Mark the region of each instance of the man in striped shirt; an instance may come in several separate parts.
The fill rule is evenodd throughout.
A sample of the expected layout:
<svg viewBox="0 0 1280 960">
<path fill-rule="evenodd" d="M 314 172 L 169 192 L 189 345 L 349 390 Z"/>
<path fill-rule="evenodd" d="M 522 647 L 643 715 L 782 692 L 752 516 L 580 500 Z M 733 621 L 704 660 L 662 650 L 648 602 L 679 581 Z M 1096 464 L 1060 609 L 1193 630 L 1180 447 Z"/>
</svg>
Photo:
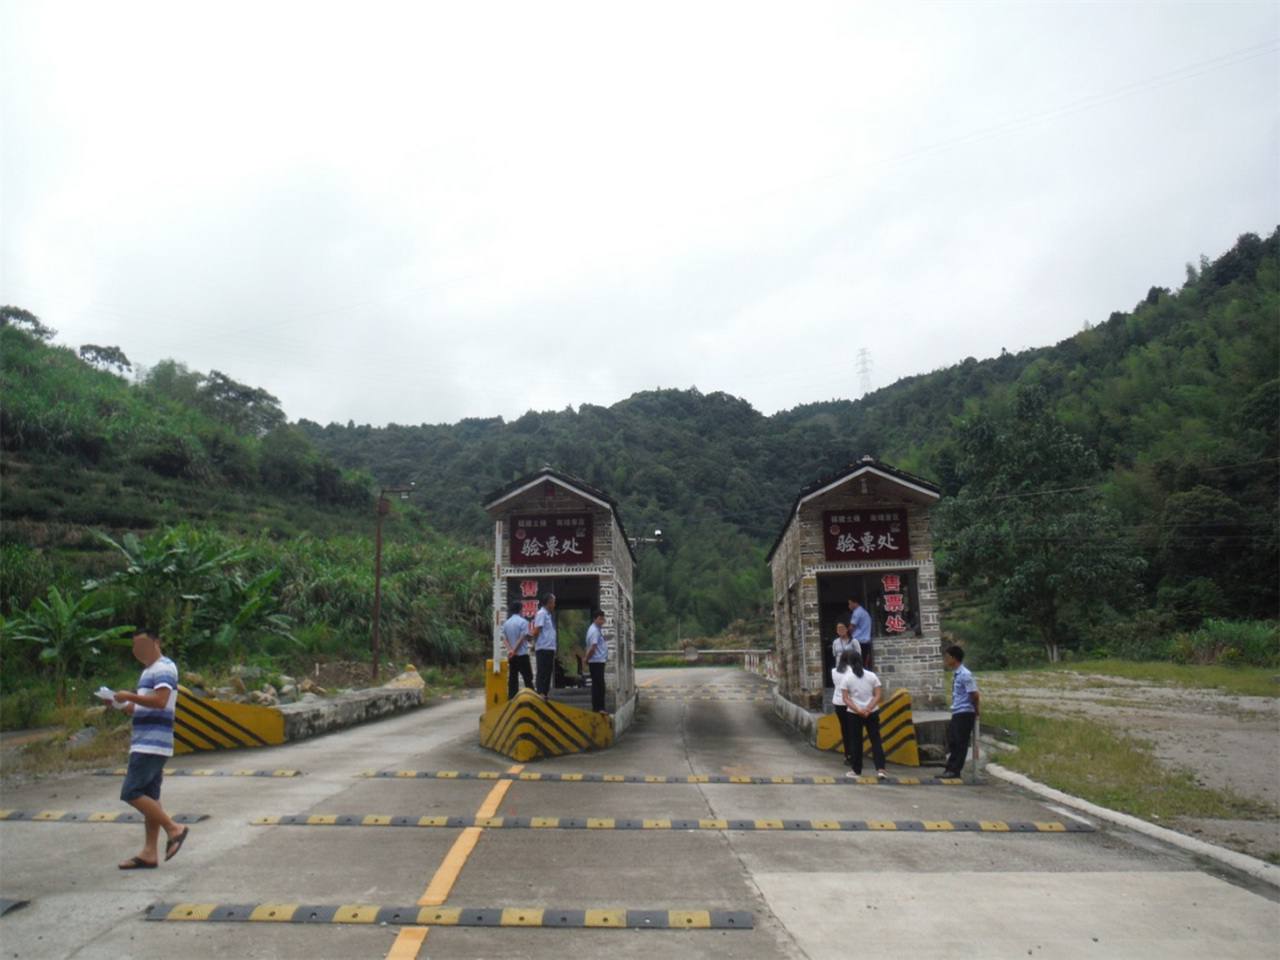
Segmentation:
<svg viewBox="0 0 1280 960">
<path fill-rule="evenodd" d="M 131 751 L 121 799 L 136 808 L 145 817 L 145 842 L 140 854 L 118 864 L 120 869 L 155 868 L 158 864 L 158 833 L 163 829 L 167 836 L 165 859 L 170 859 L 179 852 L 189 833 L 189 827 L 182 827 L 170 818 L 159 802 L 165 761 L 173 755 L 175 710 L 178 692 L 178 671 L 174 662 L 162 654 L 159 639 L 141 631 L 133 637 L 133 654 L 144 666 L 136 693 L 116 691 L 115 700 L 132 718 Z"/>
</svg>

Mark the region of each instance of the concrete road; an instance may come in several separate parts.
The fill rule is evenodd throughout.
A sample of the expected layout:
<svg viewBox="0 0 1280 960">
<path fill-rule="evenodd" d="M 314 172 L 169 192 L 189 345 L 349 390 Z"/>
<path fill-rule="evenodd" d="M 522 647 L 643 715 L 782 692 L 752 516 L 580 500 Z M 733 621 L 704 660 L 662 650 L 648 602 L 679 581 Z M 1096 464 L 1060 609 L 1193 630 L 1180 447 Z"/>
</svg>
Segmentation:
<svg viewBox="0 0 1280 960">
<path fill-rule="evenodd" d="M 32 902 L 0 918 L 0 958 L 245 958 L 453 957 L 841 957 L 868 950 L 886 957 L 1274 957 L 1280 954 L 1280 908 L 1273 890 L 1239 883 L 1143 837 L 1100 825 L 1097 832 L 1067 834 L 486 829 L 465 858 L 455 851 L 459 828 L 300 826 L 250 826 L 258 816 L 293 814 L 475 815 L 496 790 L 493 780 L 364 779 L 363 770 L 507 770 L 511 763 L 477 746 L 478 699 L 444 703 L 398 718 L 286 747 L 179 758 L 173 767 L 298 768 L 307 774 L 295 779 L 169 777 L 163 795 L 168 810 L 208 813 L 178 857 L 154 871 L 121 873 L 114 864 L 138 849 L 140 825 L 0 822 L 0 897 Z M 505 787 L 495 809 L 502 816 L 758 819 L 1064 821 L 1071 815 L 1000 784 L 973 787 L 566 783 L 515 782 Z M 676 692 L 644 701 L 636 726 L 612 750 L 535 764 L 533 771 L 644 774 L 841 775 L 836 754 L 819 754 L 774 719 L 766 702 L 748 699 L 763 683 L 735 669 L 640 670 L 641 690 Z M 443 905 L 472 908 L 539 907 L 750 911 L 752 930 L 592 930 L 432 927 L 420 948 L 402 941 L 397 926 L 146 922 L 143 911 L 154 902 L 414 905 L 431 885 L 439 891 L 446 859 L 459 866 Z M 2 807 L 21 810 L 119 810 L 118 779 L 82 775 L 4 790 Z"/>
</svg>

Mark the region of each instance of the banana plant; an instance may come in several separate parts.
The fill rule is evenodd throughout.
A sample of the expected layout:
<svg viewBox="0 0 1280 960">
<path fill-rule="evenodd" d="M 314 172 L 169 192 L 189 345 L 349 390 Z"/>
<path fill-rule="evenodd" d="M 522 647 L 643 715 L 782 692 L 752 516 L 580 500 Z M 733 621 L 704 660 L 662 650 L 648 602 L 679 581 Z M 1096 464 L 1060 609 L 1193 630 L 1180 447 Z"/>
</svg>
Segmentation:
<svg viewBox="0 0 1280 960">
<path fill-rule="evenodd" d="M 103 626 L 102 621 L 111 619 L 115 612 L 113 608 L 101 606 L 94 594 L 84 594 L 77 598 L 66 596 L 55 586 L 50 586 L 45 599 L 36 598 L 24 613 L 6 623 L 4 628 L 12 638 L 41 646 L 39 659 L 50 666 L 55 681 L 58 705 L 64 705 L 66 698 L 66 684 L 68 676 L 81 677 L 87 664 L 101 654 L 103 648 L 110 645 L 123 645 L 136 628 L 130 625 Z"/>
</svg>

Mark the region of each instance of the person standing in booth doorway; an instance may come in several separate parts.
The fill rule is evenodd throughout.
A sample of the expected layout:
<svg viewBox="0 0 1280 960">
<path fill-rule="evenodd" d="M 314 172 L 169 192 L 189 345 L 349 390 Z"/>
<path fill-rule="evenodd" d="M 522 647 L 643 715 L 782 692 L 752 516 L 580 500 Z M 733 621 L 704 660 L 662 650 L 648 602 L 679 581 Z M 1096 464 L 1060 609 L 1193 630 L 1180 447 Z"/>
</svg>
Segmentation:
<svg viewBox="0 0 1280 960">
<path fill-rule="evenodd" d="M 530 633 L 528 621 L 521 615 L 522 603 L 517 601 L 510 604 L 509 609 L 510 615 L 501 628 L 504 643 L 507 649 L 508 667 L 508 700 L 514 699 L 518 691 L 519 678 L 523 678 L 525 689 L 534 687 L 532 670 L 530 661 L 528 640 Z"/>
<path fill-rule="evenodd" d="M 173 859 L 189 836 L 190 828 L 178 825 L 161 806 L 160 797 L 164 766 L 174 751 L 174 726 L 178 687 L 178 672 L 175 662 L 162 655 L 160 640 L 145 632 L 139 632 L 132 639 L 133 656 L 144 665 L 136 693 L 118 690 L 114 695 L 115 703 L 132 717 L 131 749 L 121 799 L 139 811 L 145 819 L 145 840 L 140 854 L 118 864 L 121 870 L 156 868 L 159 862 L 158 843 L 161 828 L 166 832 L 165 860 Z"/>
<path fill-rule="evenodd" d="M 841 655 L 845 653 L 862 653 L 860 643 L 852 638 L 848 625 L 842 621 L 837 621 L 835 629 L 837 635 L 832 642 L 833 661 L 838 666 L 840 662 Z"/>
<path fill-rule="evenodd" d="M 551 687 L 558 646 L 556 625 L 553 616 L 556 604 L 555 595 L 549 592 L 542 596 L 541 606 L 536 614 L 529 634 L 535 641 L 536 672 L 535 681 L 536 692 L 546 701 Z"/>
<path fill-rule="evenodd" d="M 843 699 L 850 729 L 846 741 L 846 749 L 850 751 L 852 768 L 845 777 L 854 778 L 861 776 L 863 761 L 862 739 L 864 725 L 871 745 L 878 778 L 886 781 L 885 758 L 881 736 L 878 710 L 882 692 L 881 684 L 876 674 L 864 668 L 862 658 L 857 654 L 844 654 L 841 662 L 847 661 L 850 670 L 841 674 L 838 691 Z"/>
<path fill-rule="evenodd" d="M 960 778 L 963 769 L 978 714 L 980 697 L 976 682 L 971 673 L 963 664 L 965 650 L 956 644 L 946 648 L 943 656 L 945 668 L 954 671 L 952 701 L 952 716 L 948 729 L 949 753 L 943 778 Z"/>
<path fill-rule="evenodd" d="M 586 631 L 586 659 L 590 675 L 592 708 L 596 712 L 606 714 L 605 705 L 605 667 L 608 657 L 608 642 L 603 630 L 605 621 L 604 610 L 594 609 L 592 615 L 592 622 Z"/>
<path fill-rule="evenodd" d="M 872 623 L 870 615 L 856 598 L 848 598 L 848 606 L 850 611 L 849 620 L 849 628 L 853 639 L 858 642 L 864 667 L 870 670 L 874 665 L 874 657 L 873 644 L 871 635 Z"/>
</svg>

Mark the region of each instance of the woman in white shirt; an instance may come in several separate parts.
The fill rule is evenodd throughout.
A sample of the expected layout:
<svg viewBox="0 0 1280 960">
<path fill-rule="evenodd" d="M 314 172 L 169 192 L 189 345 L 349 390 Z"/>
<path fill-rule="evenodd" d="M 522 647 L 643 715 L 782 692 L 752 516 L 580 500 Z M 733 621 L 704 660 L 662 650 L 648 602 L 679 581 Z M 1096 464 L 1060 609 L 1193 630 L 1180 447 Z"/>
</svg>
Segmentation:
<svg viewBox="0 0 1280 960">
<path fill-rule="evenodd" d="M 848 730 L 842 728 L 846 753 L 852 768 L 845 776 L 855 779 L 861 775 L 863 758 L 862 741 L 864 724 L 870 741 L 878 778 L 887 779 L 878 712 L 882 690 L 878 677 L 872 671 L 864 669 L 861 656 L 855 653 L 842 655 L 841 662 L 834 675 L 837 683 L 835 696 L 843 701 Z"/>
<path fill-rule="evenodd" d="M 861 654 L 861 644 L 850 635 L 848 625 L 840 620 L 836 624 L 837 635 L 832 642 L 833 659 L 838 667 L 841 655 L 847 652 Z"/>
<path fill-rule="evenodd" d="M 845 675 L 852 676 L 850 661 L 853 652 L 847 650 L 836 653 L 836 666 L 832 668 L 831 673 L 833 684 L 832 704 L 841 730 L 846 765 L 852 768 L 854 763 L 850 746 L 852 742 L 848 716 L 848 709 L 844 700 L 842 683 Z M 847 637 L 847 629 L 836 639 L 835 644 L 839 644 L 842 637 Z"/>
</svg>

